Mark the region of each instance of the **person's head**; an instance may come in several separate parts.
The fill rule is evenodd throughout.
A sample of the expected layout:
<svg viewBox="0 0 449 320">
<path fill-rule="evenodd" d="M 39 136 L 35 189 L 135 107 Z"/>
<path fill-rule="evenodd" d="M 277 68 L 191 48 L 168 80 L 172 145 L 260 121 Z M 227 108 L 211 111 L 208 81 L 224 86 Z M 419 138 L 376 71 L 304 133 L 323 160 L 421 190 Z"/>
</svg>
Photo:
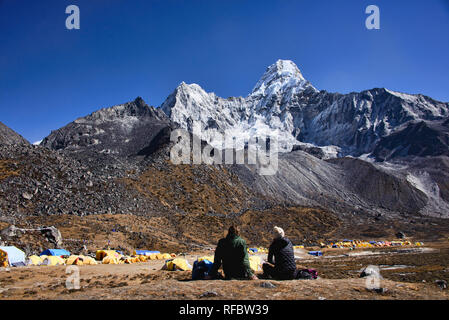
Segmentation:
<svg viewBox="0 0 449 320">
<path fill-rule="evenodd" d="M 285 236 L 284 230 L 282 228 L 275 226 L 273 229 L 274 238 L 277 239 L 277 238 L 281 238 Z"/>
<path fill-rule="evenodd" d="M 240 235 L 239 234 L 239 230 L 238 226 L 233 225 L 229 227 L 228 232 L 228 236 L 232 237 Z"/>
</svg>

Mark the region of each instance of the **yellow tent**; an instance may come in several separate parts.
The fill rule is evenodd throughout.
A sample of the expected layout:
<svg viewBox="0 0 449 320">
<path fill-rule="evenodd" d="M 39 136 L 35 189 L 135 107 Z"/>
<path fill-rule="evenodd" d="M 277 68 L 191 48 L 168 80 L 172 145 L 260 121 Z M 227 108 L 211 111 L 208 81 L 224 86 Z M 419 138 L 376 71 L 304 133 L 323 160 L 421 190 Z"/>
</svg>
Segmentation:
<svg viewBox="0 0 449 320">
<path fill-rule="evenodd" d="M 162 269 L 164 270 L 175 271 L 190 271 L 192 270 L 192 266 L 188 263 L 186 259 L 180 258 L 174 258 L 176 259 L 167 260 Z"/>
<path fill-rule="evenodd" d="M 120 259 L 121 255 L 117 252 L 114 250 L 97 250 L 96 253 L 96 260 L 103 260 L 104 257 L 109 256 L 116 257 L 114 258 Z"/>
<path fill-rule="evenodd" d="M 59 256 L 48 256 L 43 260 L 42 264 L 45 265 L 50 266 L 63 265 L 65 264 L 65 260 Z"/>
<path fill-rule="evenodd" d="M 209 260 L 208 261 L 214 262 L 214 256 L 204 256 L 197 259 L 198 262 L 205 260 Z"/>
<path fill-rule="evenodd" d="M 150 258 L 148 256 L 140 255 L 138 257 L 140 261 L 141 262 L 145 262 Z"/>
<path fill-rule="evenodd" d="M 262 261 L 260 256 L 254 255 L 249 257 L 250 268 L 254 271 L 261 271 L 261 263 Z"/>
<path fill-rule="evenodd" d="M 79 256 L 82 257 L 84 265 L 96 265 L 98 264 L 96 260 L 94 258 L 87 256 Z"/>
<path fill-rule="evenodd" d="M 98 263 L 92 257 L 81 255 L 71 255 L 68 259 L 67 257 L 66 264 L 69 265 L 95 265 Z"/>
<path fill-rule="evenodd" d="M 162 259 L 170 259 L 173 257 L 171 255 L 167 253 L 163 253 L 162 255 Z"/>
<path fill-rule="evenodd" d="M 66 263 L 68 265 L 83 265 L 83 260 L 79 258 L 81 257 L 77 255 L 72 255 L 67 258 Z"/>
<path fill-rule="evenodd" d="M 28 256 L 27 265 L 35 265 L 33 266 L 41 265 L 42 263 L 42 261 L 40 257 L 36 255 L 33 255 L 29 257 Z"/>
<path fill-rule="evenodd" d="M 127 256 L 122 256 L 120 259 L 120 261 L 126 264 L 130 264 L 140 262 L 140 261 L 139 257 Z"/>
<path fill-rule="evenodd" d="M 132 260 L 132 258 L 128 256 L 122 256 L 119 261 L 120 262 L 127 264 L 129 264 L 133 263 Z"/>
<path fill-rule="evenodd" d="M 118 258 L 110 255 L 106 255 L 102 260 L 102 263 L 105 264 L 120 264 L 119 258 Z"/>
</svg>

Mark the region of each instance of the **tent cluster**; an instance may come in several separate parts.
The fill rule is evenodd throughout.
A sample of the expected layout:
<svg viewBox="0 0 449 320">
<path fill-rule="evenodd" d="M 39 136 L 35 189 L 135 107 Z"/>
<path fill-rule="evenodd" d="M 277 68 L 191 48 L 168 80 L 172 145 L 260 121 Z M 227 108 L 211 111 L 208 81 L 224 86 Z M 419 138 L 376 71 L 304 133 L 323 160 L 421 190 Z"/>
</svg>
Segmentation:
<svg viewBox="0 0 449 320">
<path fill-rule="evenodd" d="M 98 250 L 96 253 L 96 259 L 104 264 L 130 264 L 134 263 L 145 262 L 149 260 L 164 260 L 176 258 L 176 254 L 160 253 L 159 251 L 139 250 L 134 250 L 133 254 L 129 256 L 128 255 L 124 255 L 114 250 Z"/>
<path fill-rule="evenodd" d="M 39 255 L 32 255 L 27 258 L 23 251 L 13 246 L 9 246 L 5 247 L 0 247 L 0 267 L 21 266 L 29 265 L 30 266 L 38 266 L 42 265 L 46 266 L 69 265 L 77 265 L 116 264 L 127 264 L 143 262 L 150 260 L 172 260 L 176 258 L 176 254 L 160 253 L 159 251 L 139 250 L 134 250 L 133 254 L 129 256 L 115 250 L 97 250 L 95 258 L 83 255 L 72 255 L 69 251 L 62 249 L 49 249 L 45 250 Z M 177 261 L 176 261 L 177 265 L 182 265 Z"/>
<path fill-rule="evenodd" d="M 320 243 L 321 248 L 361 248 L 380 247 L 403 246 L 408 246 L 413 245 L 417 246 L 421 246 L 424 244 L 421 242 L 417 242 L 413 243 L 409 241 L 372 241 L 350 240 L 346 240 L 345 240 L 334 243 L 327 244 L 323 243 Z"/>
</svg>

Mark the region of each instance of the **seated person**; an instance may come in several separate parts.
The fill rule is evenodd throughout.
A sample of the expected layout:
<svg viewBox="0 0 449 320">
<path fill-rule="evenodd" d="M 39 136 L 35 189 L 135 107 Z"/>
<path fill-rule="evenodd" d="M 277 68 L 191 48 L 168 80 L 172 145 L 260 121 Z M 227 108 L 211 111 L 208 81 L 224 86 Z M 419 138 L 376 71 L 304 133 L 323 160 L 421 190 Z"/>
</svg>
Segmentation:
<svg viewBox="0 0 449 320">
<path fill-rule="evenodd" d="M 296 273 L 296 265 L 294 255 L 293 245 L 289 239 L 285 237 L 284 231 L 282 228 L 275 226 L 273 231 L 274 233 L 274 239 L 272 243 L 269 248 L 268 259 L 268 263 L 264 263 L 262 267 L 264 272 L 263 276 L 266 278 L 272 278 L 278 280 L 290 280 L 295 279 Z"/>
<path fill-rule="evenodd" d="M 226 237 L 219 240 L 216 250 L 215 249 L 214 262 L 212 268 L 209 274 L 205 279 L 219 278 L 218 270 L 222 264 L 225 276 L 225 279 L 257 279 L 250 267 L 246 244 L 245 240 L 240 237 L 238 228 L 235 226 L 231 226 Z"/>
</svg>

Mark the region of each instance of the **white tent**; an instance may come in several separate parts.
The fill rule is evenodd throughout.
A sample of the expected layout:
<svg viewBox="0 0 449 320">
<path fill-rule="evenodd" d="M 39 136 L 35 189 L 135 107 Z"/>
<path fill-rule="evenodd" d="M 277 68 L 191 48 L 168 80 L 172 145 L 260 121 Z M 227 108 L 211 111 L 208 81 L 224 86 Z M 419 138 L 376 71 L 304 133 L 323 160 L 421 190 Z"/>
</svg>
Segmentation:
<svg viewBox="0 0 449 320">
<path fill-rule="evenodd" d="M 9 266 L 22 266 L 26 265 L 25 261 L 26 257 L 25 253 L 16 247 L 14 246 L 0 246 L 0 261 L 2 262 L 7 261 Z"/>
</svg>

